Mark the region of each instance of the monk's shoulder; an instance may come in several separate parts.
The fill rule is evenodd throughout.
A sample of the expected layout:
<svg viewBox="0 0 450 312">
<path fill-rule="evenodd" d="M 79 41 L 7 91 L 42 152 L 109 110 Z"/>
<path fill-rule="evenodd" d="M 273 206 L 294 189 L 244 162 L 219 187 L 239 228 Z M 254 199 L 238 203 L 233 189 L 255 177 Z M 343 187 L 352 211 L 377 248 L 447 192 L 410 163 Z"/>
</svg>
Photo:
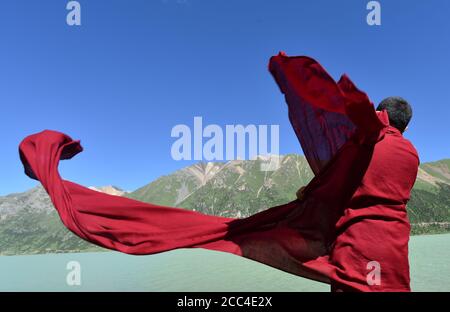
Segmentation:
<svg viewBox="0 0 450 312">
<path fill-rule="evenodd" d="M 401 137 L 405 143 L 405 144 L 410 152 L 414 155 L 420 165 L 420 158 L 417 150 L 411 141 L 406 138 L 402 136 Z"/>
<path fill-rule="evenodd" d="M 420 164 L 420 160 L 418 152 L 413 143 L 402 135 L 397 135 L 388 136 L 391 140 L 390 139 L 390 144 L 395 143 L 392 145 L 395 145 L 395 149 L 397 149 L 401 150 L 403 155 L 406 156 L 408 155 L 410 159 L 416 161 L 418 166 Z"/>
</svg>

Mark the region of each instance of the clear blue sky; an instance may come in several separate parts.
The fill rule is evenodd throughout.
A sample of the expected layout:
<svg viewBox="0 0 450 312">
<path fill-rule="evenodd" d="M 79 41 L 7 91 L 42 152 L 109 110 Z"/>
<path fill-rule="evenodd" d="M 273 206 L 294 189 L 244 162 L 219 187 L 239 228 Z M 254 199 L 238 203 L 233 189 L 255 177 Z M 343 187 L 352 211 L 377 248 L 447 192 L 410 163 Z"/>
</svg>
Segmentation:
<svg viewBox="0 0 450 312">
<path fill-rule="evenodd" d="M 107 0 L 80 0 L 82 8 L 82 26 L 70 28 L 66 23 L 66 0 L 39 1 L 11 0 L 0 4 L 0 97 L 1 112 L 0 133 L 0 194 L 23 191 L 37 184 L 25 176 L 18 157 L 17 146 L 24 136 L 46 129 L 59 130 L 81 140 L 85 151 L 70 161 L 61 163 L 62 177 L 87 185 L 117 185 L 127 190 L 132 190 L 193 162 L 171 160 L 170 147 L 175 140 L 169 136 L 173 126 L 181 123 L 192 124 L 194 116 L 202 116 L 206 124 L 280 124 L 280 153 L 302 152 L 289 124 L 284 100 L 267 70 L 268 58 L 283 49 L 290 55 L 309 55 L 319 60 L 336 79 L 345 72 L 376 102 L 389 95 L 402 95 L 414 105 L 414 119 L 406 136 L 414 142 L 424 162 L 450 157 L 450 89 L 448 76 L 450 69 L 450 0 L 422 1 L 382 0 L 382 26 L 370 28 L 366 23 L 366 0 L 327 1 L 323 0 L 294 1 L 272 0 L 247 1 L 239 0 L 149 0 L 143 1 Z"/>
</svg>

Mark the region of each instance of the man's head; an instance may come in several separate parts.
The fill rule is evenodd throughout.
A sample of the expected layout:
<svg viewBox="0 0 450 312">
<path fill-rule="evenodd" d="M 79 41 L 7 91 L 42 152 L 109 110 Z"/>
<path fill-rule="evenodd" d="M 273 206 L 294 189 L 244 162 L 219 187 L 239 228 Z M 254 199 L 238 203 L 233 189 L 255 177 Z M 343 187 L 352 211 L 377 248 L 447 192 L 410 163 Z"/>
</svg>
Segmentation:
<svg viewBox="0 0 450 312">
<path fill-rule="evenodd" d="M 377 110 L 378 111 L 386 110 L 389 117 L 389 121 L 390 125 L 398 129 L 402 133 L 406 130 L 407 126 L 410 121 L 412 117 L 412 109 L 408 102 L 404 99 L 400 97 L 389 97 L 385 99 L 378 105 Z"/>
</svg>

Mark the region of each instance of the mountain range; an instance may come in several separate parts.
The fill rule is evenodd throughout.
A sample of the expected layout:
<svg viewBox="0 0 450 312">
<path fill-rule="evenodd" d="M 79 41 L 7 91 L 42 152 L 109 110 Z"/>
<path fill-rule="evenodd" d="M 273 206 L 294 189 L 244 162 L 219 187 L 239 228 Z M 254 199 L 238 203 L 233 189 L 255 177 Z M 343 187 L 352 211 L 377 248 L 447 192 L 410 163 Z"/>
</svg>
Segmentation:
<svg viewBox="0 0 450 312">
<path fill-rule="evenodd" d="M 255 160 L 236 160 L 223 163 L 217 162 L 199 163 L 179 170 L 161 177 L 146 185 L 132 192 L 126 192 L 115 186 L 90 187 L 95 190 L 119 196 L 125 196 L 146 202 L 169 206 L 174 206 L 197 211 L 204 213 L 229 217 L 245 217 L 271 207 L 294 200 L 296 190 L 310 181 L 313 175 L 304 156 L 290 154 L 279 157 L 279 168 L 273 171 L 261 171 L 261 164 L 268 160 L 260 157 Z M 25 192 L 0 197 L 0 255 L 88 251 L 97 251 L 102 249 L 78 238 L 63 226 L 47 194 L 40 185 Z M 413 234 L 436 233 L 450 230 L 450 158 L 441 161 L 425 163 L 420 166 L 418 176 L 408 204 L 408 214 L 413 227 Z"/>
</svg>

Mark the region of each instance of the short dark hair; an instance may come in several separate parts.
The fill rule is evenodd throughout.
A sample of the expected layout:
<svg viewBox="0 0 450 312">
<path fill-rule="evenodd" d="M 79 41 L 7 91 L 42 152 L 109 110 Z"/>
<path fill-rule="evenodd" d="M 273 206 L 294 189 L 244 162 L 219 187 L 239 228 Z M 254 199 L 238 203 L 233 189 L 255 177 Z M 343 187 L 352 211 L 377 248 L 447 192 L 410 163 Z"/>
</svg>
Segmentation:
<svg viewBox="0 0 450 312">
<path fill-rule="evenodd" d="M 412 109 L 409 103 L 404 99 L 400 97 L 394 96 L 396 97 L 389 97 L 380 102 L 377 108 L 378 111 L 385 110 L 387 111 L 389 117 L 389 121 L 390 125 L 398 129 L 399 131 L 404 132 L 406 128 L 412 117 Z"/>
</svg>

